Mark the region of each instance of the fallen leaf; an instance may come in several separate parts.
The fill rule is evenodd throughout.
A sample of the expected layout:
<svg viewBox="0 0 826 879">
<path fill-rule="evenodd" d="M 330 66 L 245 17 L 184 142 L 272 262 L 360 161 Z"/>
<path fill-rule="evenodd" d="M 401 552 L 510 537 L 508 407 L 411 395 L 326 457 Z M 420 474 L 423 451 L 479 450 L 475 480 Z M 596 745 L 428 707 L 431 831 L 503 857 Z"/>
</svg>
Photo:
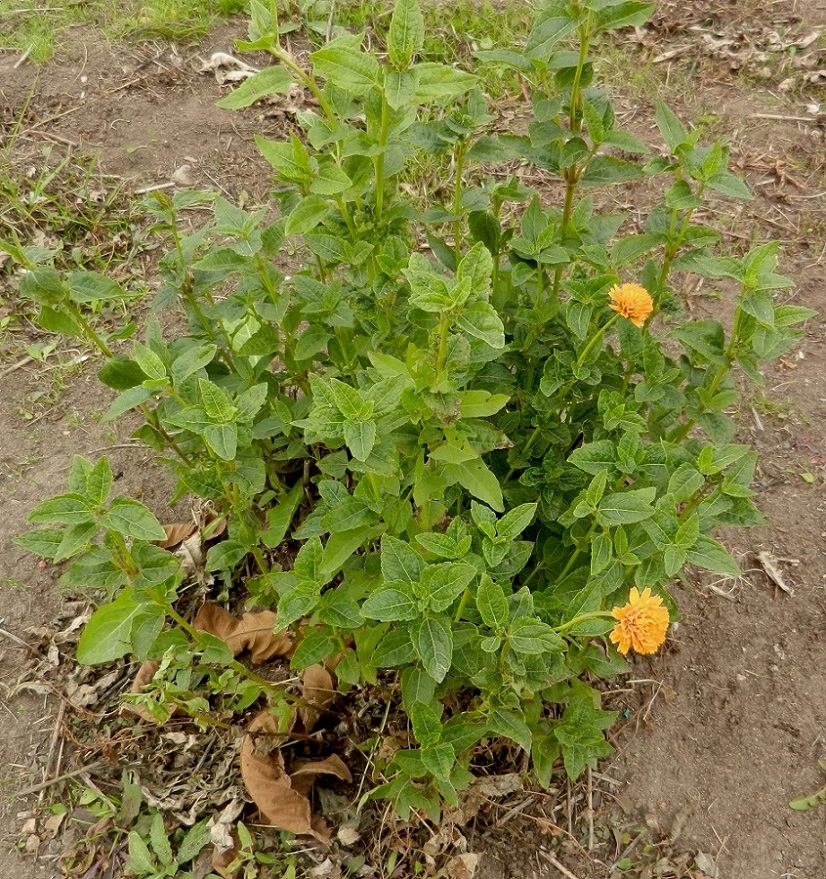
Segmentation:
<svg viewBox="0 0 826 879">
<path fill-rule="evenodd" d="M 225 641 L 235 655 L 248 649 L 252 661 L 257 664 L 263 663 L 277 656 L 288 658 L 292 655 L 294 646 L 291 634 L 285 631 L 274 634 L 276 615 L 271 611 L 262 611 L 254 613 L 244 613 L 241 620 L 217 605 L 207 602 L 199 610 L 193 623 L 195 628 L 213 635 Z"/>
<path fill-rule="evenodd" d="M 478 867 L 479 861 L 479 855 L 472 853 L 465 853 L 452 858 L 445 866 L 443 875 L 449 879 L 473 879 Z"/>
<path fill-rule="evenodd" d="M 336 692 L 333 683 L 332 675 L 323 665 L 317 664 L 306 668 L 303 673 L 302 694 L 305 704 L 300 707 L 298 713 L 305 732 L 309 733 L 313 730 L 320 717 L 322 712 L 333 700 Z"/>
<path fill-rule="evenodd" d="M 157 541 L 156 545 L 165 549 L 170 549 L 177 546 L 200 530 L 196 522 L 177 522 L 163 525 L 166 536 L 165 540 Z"/>
<path fill-rule="evenodd" d="M 287 773 L 281 748 L 274 747 L 261 732 L 279 732 L 277 721 L 268 711 L 263 711 L 254 718 L 241 744 L 240 762 L 242 779 L 248 792 L 258 808 L 264 823 L 300 835 L 309 835 L 328 846 L 330 839 L 329 832 L 322 818 L 312 814 L 308 795 L 316 778 L 320 775 L 331 775 L 348 782 L 352 780 L 351 774 L 341 759 L 333 755 L 324 760 L 305 764 L 291 775 Z"/>
</svg>

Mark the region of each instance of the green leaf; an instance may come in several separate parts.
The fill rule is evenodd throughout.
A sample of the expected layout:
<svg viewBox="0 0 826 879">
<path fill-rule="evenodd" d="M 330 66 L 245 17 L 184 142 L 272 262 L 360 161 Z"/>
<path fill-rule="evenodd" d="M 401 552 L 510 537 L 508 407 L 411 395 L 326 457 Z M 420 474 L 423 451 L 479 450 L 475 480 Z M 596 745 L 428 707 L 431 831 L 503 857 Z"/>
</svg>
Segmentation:
<svg viewBox="0 0 826 879">
<path fill-rule="evenodd" d="M 337 87 L 355 96 L 364 96 L 380 84 L 380 68 L 376 58 L 338 40 L 334 40 L 321 49 L 312 53 L 310 57 L 318 73 Z"/>
<path fill-rule="evenodd" d="M 326 582 L 334 576 L 348 560 L 364 545 L 366 541 L 375 537 L 382 531 L 379 527 L 370 527 L 366 526 L 350 530 L 338 532 L 330 536 L 326 543 L 322 560 L 322 576 Z"/>
<path fill-rule="evenodd" d="M 438 683 L 444 680 L 452 664 L 453 640 L 450 620 L 444 616 L 426 617 L 411 627 L 411 633 L 415 649 L 421 660 L 427 673 Z"/>
<path fill-rule="evenodd" d="M 465 590 L 476 577 L 476 570 L 473 566 L 463 563 L 455 563 L 447 562 L 428 566 L 423 571 L 421 581 L 423 590 L 427 595 L 430 608 L 435 612 L 439 613 L 447 609 Z"/>
<path fill-rule="evenodd" d="M 424 20 L 420 9 L 418 0 L 397 0 L 394 7 L 387 39 L 387 49 L 390 60 L 397 68 L 407 68 L 415 55 L 421 52 L 424 46 L 425 34 Z"/>
<path fill-rule="evenodd" d="M 128 847 L 129 857 L 128 868 L 130 872 L 136 875 L 148 875 L 157 873 L 154 860 L 146 844 L 137 831 L 130 831 L 128 835 Z"/>
<path fill-rule="evenodd" d="M 452 745 L 448 743 L 440 743 L 422 749 L 420 754 L 422 762 L 427 770 L 431 772 L 436 778 L 445 780 L 449 779 L 455 763 L 455 754 Z"/>
<path fill-rule="evenodd" d="M 280 66 L 271 66 L 264 69 L 245 80 L 228 95 L 217 102 L 216 106 L 226 109 L 240 109 L 250 106 L 262 98 L 270 95 L 286 93 L 293 84 L 293 78 L 285 68 Z"/>
<path fill-rule="evenodd" d="M 174 385 L 179 385 L 192 375 L 208 366 L 214 358 L 217 351 L 217 346 L 213 344 L 194 344 L 188 348 L 172 362 L 170 372 Z"/>
<path fill-rule="evenodd" d="M 82 271 L 68 273 L 68 287 L 70 296 L 76 303 L 89 303 L 122 298 L 126 295 L 121 286 L 107 276 L 95 272 Z"/>
<path fill-rule="evenodd" d="M 56 563 L 67 560 L 89 544 L 99 530 L 99 525 L 95 522 L 72 525 L 63 532 L 62 539 L 52 559 Z"/>
<path fill-rule="evenodd" d="M 224 460 L 229 461 L 235 459 L 237 448 L 237 428 L 235 424 L 222 424 L 218 425 L 211 425 L 205 428 L 203 433 L 204 439 L 214 453 Z"/>
<path fill-rule="evenodd" d="M 394 621 L 407 621 L 415 619 L 419 615 L 418 602 L 410 585 L 402 581 L 395 581 L 379 588 L 370 595 L 362 606 L 362 612 L 365 617 L 383 622 Z"/>
<path fill-rule="evenodd" d="M 498 522 L 496 526 L 497 534 L 509 540 L 514 540 L 532 523 L 538 503 L 527 503 L 519 506 L 511 510 L 502 517 Z"/>
<path fill-rule="evenodd" d="M 45 529 L 35 529 L 25 532 L 14 539 L 13 543 L 19 546 L 28 552 L 42 558 L 52 559 L 57 552 L 63 540 L 66 529 L 62 528 L 47 528 Z"/>
<path fill-rule="evenodd" d="M 203 378 L 198 378 L 198 385 L 205 412 L 210 419 L 220 424 L 226 424 L 233 420 L 236 414 L 236 409 L 230 402 L 229 398 L 225 392 L 215 384 Z"/>
<path fill-rule="evenodd" d="M 208 819 L 204 819 L 193 826 L 186 834 L 181 842 L 177 852 L 176 859 L 178 863 L 182 865 L 194 859 L 211 841 L 210 829 L 208 825 Z"/>
<path fill-rule="evenodd" d="M 323 661 L 335 652 L 340 650 L 340 644 L 333 631 L 326 629 L 309 628 L 297 649 L 292 660 L 293 667 L 301 669 Z"/>
<path fill-rule="evenodd" d="M 456 318 L 457 325 L 469 335 L 482 341 L 496 349 L 504 349 L 505 343 L 504 326 L 500 317 L 491 304 L 485 301 L 478 301 L 466 307 Z"/>
<path fill-rule="evenodd" d="M 133 354 L 135 361 L 143 373 L 150 379 L 154 381 L 164 381 L 167 377 L 167 372 L 165 364 L 159 355 L 152 349 L 135 341 L 133 348 Z"/>
<path fill-rule="evenodd" d="M 656 105 L 655 118 L 656 124 L 664 141 L 673 154 L 678 147 L 687 141 L 689 135 L 687 130 L 678 118 L 662 101 L 658 100 Z"/>
<path fill-rule="evenodd" d="M 493 707 L 488 717 L 488 731 L 493 734 L 506 737 L 520 745 L 526 752 L 530 753 L 532 740 L 532 734 L 521 713 L 502 707 Z"/>
<path fill-rule="evenodd" d="M 722 170 L 714 174 L 708 179 L 707 184 L 709 188 L 726 196 L 743 200 L 753 200 L 753 195 L 742 179 L 728 171 Z"/>
<path fill-rule="evenodd" d="M 141 384 L 147 377 L 135 361 L 123 355 L 117 355 L 107 361 L 98 373 L 98 377 L 102 383 L 115 390 L 126 390 Z"/>
<path fill-rule="evenodd" d="M 601 440 L 585 444 L 572 452 L 568 457 L 568 461 L 584 472 L 595 475 L 601 472 L 613 470 L 616 464 L 616 444 L 610 440 Z"/>
<path fill-rule="evenodd" d="M 211 546 L 208 551 L 206 557 L 205 570 L 210 571 L 232 570 L 248 553 L 248 548 L 238 540 L 228 539 Z"/>
<path fill-rule="evenodd" d="M 381 542 L 381 569 L 384 582 L 400 581 L 410 584 L 419 582 L 424 565 L 422 558 L 408 543 L 390 535 L 383 535 Z"/>
<path fill-rule="evenodd" d="M 110 421 L 120 416 L 131 409 L 141 405 L 153 396 L 153 390 L 140 386 L 130 388 L 119 395 L 104 414 L 101 419 L 102 422 Z"/>
<path fill-rule="evenodd" d="M 624 182 L 638 179 L 644 176 L 644 172 L 640 166 L 634 163 L 609 156 L 598 155 L 592 158 L 588 163 L 579 179 L 580 183 L 585 186 L 590 186 Z"/>
<path fill-rule="evenodd" d="M 416 652 L 410 637 L 410 633 L 406 627 L 392 629 L 385 635 L 373 654 L 372 661 L 377 668 L 396 667 L 413 661 L 416 657 Z"/>
<path fill-rule="evenodd" d="M 47 306 L 41 306 L 36 319 L 38 325 L 49 332 L 74 337 L 85 337 L 85 331 L 73 316 L 64 311 L 53 309 Z"/>
<path fill-rule="evenodd" d="M 300 478 L 290 491 L 281 498 L 277 505 L 268 511 L 268 528 L 259 534 L 259 538 L 264 545 L 272 549 L 278 547 L 283 541 L 304 494 L 304 487 Z"/>
<path fill-rule="evenodd" d="M 309 184 L 314 177 L 312 166 L 307 150 L 296 136 L 292 135 L 290 142 L 277 142 L 267 140 L 259 135 L 255 135 L 255 140 L 258 147 L 263 156 L 285 181 L 300 185 Z"/>
<path fill-rule="evenodd" d="M 719 542 L 707 535 L 700 535 L 692 548 L 688 550 L 687 555 L 688 563 L 713 572 L 735 577 L 741 574 L 740 569 L 731 556 Z"/>
<path fill-rule="evenodd" d="M 624 0 L 626 1 L 608 6 L 597 13 L 594 24 L 597 31 L 603 31 L 617 29 L 631 26 L 638 27 L 646 23 L 651 16 L 656 7 L 656 3 L 650 2 L 640 2 L 640 0 Z"/>
<path fill-rule="evenodd" d="M 476 604 L 483 621 L 489 628 L 500 631 L 504 630 L 509 620 L 509 610 L 507 600 L 502 586 L 494 581 L 488 574 L 483 574 L 477 591 Z"/>
<path fill-rule="evenodd" d="M 512 649 L 519 654 L 536 655 L 563 651 L 566 647 L 566 641 L 547 624 L 538 619 L 532 619 L 528 617 L 522 617 L 514 621 L 509 632 L 509 642 Z"/>
<path fill-rule="evenodd" d="M 19 288 L 20 295 L 24 298 L 32 300 L 40 305 L 50 307 L 58 305 L 68 297 L 68 289 L 61 275 L 53 268 L 44 266 L 25 273 L 20 277 Z"/>
<path fill-rule="evenodd" d="M 148 623 L 160 630 L 165 616 L 162 609 L 154 605 L 146 605 L 135 601 L 133 587 L 126 587 L 113 602 L 102 606 L 96 610 L 84 629 L 77 647 L 77 659 L 81 664 L 90 665 L 99 664 L 116 660 L 132 652 L 132 642 L 133 630 Z"/>
<path fill-rule="evenodd" d="M 154 515 L 146 506 L 131 498 L 119 497 L 112 503 L 107 512 L 100 517 L 100 523 L 104 526 L 126 536 L 141 540 L 152 541 L 162 541 L 166 539 L 166 533 Z"/>
<path fill-rule="evenodd" d="M 477 78 L 473 75 L 441 63 L 431 62 L 416 64 L 419 80 L 414 100 L 415 103 L 427 103 L 457 97 L 467 92 L 476 84 Z"/>
<path fill-rule="evenodd" d="M 678 467 L 669 480 L 667 491 L 673 495 L 676 503 L 683 503 L 691 499 L 705 484 L 705 479 L 693 464 L 685 463 Z"/>
<path fill-rule="evenodd" d="M 460 406 L 460 414 L 462 418 L 484 418 L 495 414 L 503 408 L 511 398 L 507 394 L 492 394 L 488 391 L 480 390 L 472 390 L 462 392 Z"/>
<path fill-rule="evenodd" d="M 458 482 L 475 497 L 487 504 L 493 509 L 501 513 L 504 509 L 504 505 L 500 483 L 496 476 L 491 472 L 480 458 L 466 463 L 444 465 L 445 475 Z"/>
<path fill-rule="evenodd" d="M 630 524 L 642 521 L 653 516 L 655 511 L 652 504 L 656 495 L 656 488 L 652 487 L 609 494 L 602 499 L 599 506 L 599 513 L 601 521 L 606 525 Z"/>
<path fill-rule="evenodd" d="M 355 529 L 368 524 L 372 524 L 375 519 L 375 515 L 366 502 L 359 498 L 347 496 L 322 518 L 322 525 L 333 533 Z"/>
<path fill-rule="evenodd" d="M 377 427 L 374 421 L 364 421 L 356 423 L 348 421 L 344 425 L 343 430 L 345 442 L 355 458 L 360 461 L 366 461 L 369 457 L 375 444 L 377 435 Z"/>
<path fill-rule="evenodd" d="M 325 199 L 318 195 L 309 195 L 302 199 L 287 217 L 285 228 L 286 235 L 303 234 L 313 231 L 331 212 L 331 207 Z"/>
<path fill-rule="evenodd" d="M 547 63 L 550 59 L 556 44 L 566 36 L 575 30 L 578 24 L 577 18 L 572 15 L 559 15 L 560 10 L 557 4 L 547 6 L 547 11 L 539 15 L 526 43 L 526 54 L 530 59 Z"/>
<path fill-rule="evenodd" d="M 28 521 L 35 524 L 56 524 L 71 525 L 87 523 L 93 521 L 94 517 L 93 510 L 86 498 L 78 494 L 66 494 L 54 497 L 40 503 L 29 514 Z"/>
<path fill-rule="evenodd" d="M 391 109 L 397 110 L 410 104 L 414 101 L 419 78 L 416 68 L 409 70 L 387 70 L 385 76 L 385 91 L 387 102 Z"/>
<path fill-rule="evenodd" d="M 152 849 L 163 865 L 167 866 L 171 866 L 173 862 L 173 854 L 171 846 L 167 836 L 162 813 L 157 811 L 153 817 L 150 827 L 150 838 L 152 845 Z"/>
<path fill-rule="evenodd" d="M 331 156 L 321 156 L 318 162 L 318 167 L 309 188 L 311 193 L 325 196 L 329 196 L 344 192 L 352 186 L 353 182 L 347 174 L 337 165 Z"/>
<path fill-rule="evenodd" d="M 435 745 L 441 739 L 442 727 L 439 716 L 431 706 L 425 702 L 415 701 L 407 709 L 412 724 L 414 736 L 421 746 L 425 748 Z"/>
</svg>

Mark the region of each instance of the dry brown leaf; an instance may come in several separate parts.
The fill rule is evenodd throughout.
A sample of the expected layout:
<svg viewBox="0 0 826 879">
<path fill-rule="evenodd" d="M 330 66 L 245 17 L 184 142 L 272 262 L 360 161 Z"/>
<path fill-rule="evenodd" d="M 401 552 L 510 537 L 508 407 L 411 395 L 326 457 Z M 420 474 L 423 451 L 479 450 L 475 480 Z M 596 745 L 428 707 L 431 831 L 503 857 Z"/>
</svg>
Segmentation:
<svg viewBox="0 0 826 879">
<path fill-rule="evenodd" d="M 321 664 L 316 664 L 306 668 L 303 673 L 302 696 L 306 704 L 300 707 L 298 713 L 306 733 L 313 730 L 321 715 L 322 711 L 331 703 L 335 696 L 332 674 Z"/>
<path fill-rule="evenodd" d="M 199 530 L 197 523 L 193 522 L 177 522 L 163 525 L 166 535 L 166 539 L 162 541 L 157 541 L 156 545 L 165 549 L 176 547 Z"/>
<path fill-rule="evenodd" d="M 324 760 L 305 764 L 290 775 L 286 771 L 283 754 L 279 748 L 272 749 L 265 739 L 254 737 L 256 732 L 279 732 L 277 721 L 269 712 L 263 711 L 255 717 L 242 741 L 240 754 L 241 774 L 245 786 L 267 824 L 300 835 L 310 835 L 326 845 L 330 842 L 329 832 L 322 818 L 312 814 L 308 795 L 316 778 L 320 775 L 332 775 L 344 781 L 352 781 L 352 776 L 343 761 L 334 754 Z"/>
<path fill-rule="evenodd" d="M 294 645 L 291 633 L 284 631 L 275 635 L 274 631 L 276 616 L 273 611 L 262 611 L 254 613 L 245 613 L 240 620 L 216 604 L 207 602 L 199 609 L 193 624 L 195 628 L 213 635 L 225 641 L 235 655 L 248 649 L 252 661 L 257 664 L 263 663 L 277 656 L 288 658 L 292 655 Z"/>
</svg>

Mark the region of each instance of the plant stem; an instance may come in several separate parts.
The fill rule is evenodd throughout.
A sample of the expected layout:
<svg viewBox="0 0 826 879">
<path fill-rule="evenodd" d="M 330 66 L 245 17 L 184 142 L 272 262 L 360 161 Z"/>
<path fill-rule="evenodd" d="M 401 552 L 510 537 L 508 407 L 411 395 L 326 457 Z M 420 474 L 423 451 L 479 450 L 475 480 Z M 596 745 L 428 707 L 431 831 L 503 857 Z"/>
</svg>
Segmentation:
<svg viewBox="0 0 826 879">
<path fill-rule="evenodd" d="M 579 615 L 571 620 L 554 628 L 554 632 L 561 633 L 585 621 L 592 619 L 612 618 L 612 612 L 607 611 L 593 611 Z"/>
<path fill-rule="evenodd" d="M 617 321 L 621 315 L 616 313 L 592 336 L 582 353 L 578 357 L 576 363 L 577 367 L 581 367 L 594 347 L 604 337 L 607 332 Z"/>
<path fill-rule="evenodd" d="M 461 214 L 462 177 L 465 153 L 465 145 L 464 141 L 459 141 L 456 146 L 455 159 L 455 174 L 454 195 L 452 213 L 458 218 L 453 220 L 454 244 L 454 252 L 457 269 L 461 258 L 462 219 Z"/>
<path fill-rule="evenodd" d="M 376 226 L 378 227 L 382 219 L 384 192 L 384 172 L 385 154 L 383 150 L 375 158 L 376 198 Z M 381 125 L 379 139 L 379 146 L 383 148 L 386 146 L 389 124 L 389 107 L 383 93 L 382 95 L 382 108 Z"/>
<path fill-rule="evenodd" d="M 450 315 L 448 311 L 443 311 L 440 316 L 440 320 L 438 330 L 438 347 L 436 363 L 436 371 L 437 375 L 442 371 L 446 355 L 446 350 L 450 326 Z"/>
<path fill-rule="evenodd" d="M 81 313 L 80 309 L 72 301 L 67 301 L 62 304 L 82 328 L 95 347 L 105 356 L 110 358 L 114 356 L 112 351 L 106 343 Z"/>
</svg>

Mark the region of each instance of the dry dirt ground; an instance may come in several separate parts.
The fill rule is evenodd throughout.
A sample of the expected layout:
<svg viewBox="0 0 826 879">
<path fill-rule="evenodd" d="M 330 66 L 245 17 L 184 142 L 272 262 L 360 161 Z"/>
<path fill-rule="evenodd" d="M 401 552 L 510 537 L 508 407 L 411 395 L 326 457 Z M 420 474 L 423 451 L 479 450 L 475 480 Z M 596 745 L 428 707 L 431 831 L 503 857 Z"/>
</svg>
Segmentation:
<svg viewBox="0 0 826 879">
<path fill-rule="evenodd" d="M 613 700 L 626 716 L 615 736 L 618 752 L 595 781 L 597 829 L 610 820 L 650 829 L 628 856 L 630 863 L 649 864 L 649 875 L 677 876 L 643 855 L 646 844 L 666 840 L 656 853 L 704 851 L 706 869 L 724 879 L 824 879 L 826 875 L 826 807 L 792 812 L 787 803 L 826 784 L 817 762 L 826 756 L 826 540 L 826 431 L 826 81 L 788 64 L 804 50 L 759 57 L 771 35 L 802 37 L 826 25 L 826 4 L 819 2 L 748 4 L 731 2 L 661 3 L 653 27 L 629 36 L 622 52 L 632 71 L 619 82 L 621 118 L 639 133 L 650 138 L 654 91 L 662 93 L 683 118 L 697 121 L 730 140 L 734 165 L 745 175 L 758 197 L 742 210 L 721 201 L 711 219 L 735 249 L 772 237 L 784 242 L 783 270 L 796 281 L 788 301 L 818 309 L 801 346 L 770 371 L 764 393 L 745 388 L 740 406 L 741 436 L 762 452 L 757 487 L 768 527 L 727 536 L 745 574 L 738 582 L 699 577 L 677 593 L 684 618 L 663 656 L 637 662 L 630 682 Z M 243 24 L 220 27 L 196 50 L 157 45 L 106 47 L 92 32 L 75 31 L 52 65 L 39 70 L 0 53 L 0 137 L 7 136 L 31 94 L 16 147 L 17 161 L 37 163 L 40 148 L 99 154 L 102 169 L 133 191 L 179 179 L 256 201 L 266 194 L 267 174 L 251 143 L 253 131 L 275 138 L 290 122 L 277 108 L 254 109 L 240 115 L 213 107 L 222 89 L 198 68 L 214 49 L 230 50 Z M 121 446 L 129 431 L 113 436 L 96 418 L 108 399 L 88 367 L 67 375 L 68 387 L 47 405 L 30 399 L 51 377 L 43 366 L 28 364 L 12 371 L 21 353 L 12 347 L 0 368 L 0 509 L 0 627 L 19 636 L 52 618 L 64 601 L 51 573 L 11 544 L 34 503 L 61 489 L 72 454 L 110 454 L 124 492 L 137 493 L 163 516 L 166 502 L 163 483 L 141 453 Z M 0 749 L 3 821 L 0 827 L 0 877 L 52 876 L 56 862 L 17 854 L 22 825 L 17 813 L 34 808 L 36 799 L 15 800 L 14 790 L 38 781 L 59 713 L 58 698 L 13 692 L 27 652 L 5 636 L 0 641 Z M 487 877 L 560 876 L 541 851 L 556 829 L 540 819 L 508 820 L 475 840 L 474 850 L 488 852 Z M 695 314 L 726 314 L 727 304 L 703 288 L 686 291 Z M 579 879 L 608 876 L 604 864 L 572 851 L 568 863 Z M 772 583 L 756 555 L 763 550 L 778 558 L 790 592 Z M 811 70 L 826 68 L 821 56 Z"/>
</svg>

